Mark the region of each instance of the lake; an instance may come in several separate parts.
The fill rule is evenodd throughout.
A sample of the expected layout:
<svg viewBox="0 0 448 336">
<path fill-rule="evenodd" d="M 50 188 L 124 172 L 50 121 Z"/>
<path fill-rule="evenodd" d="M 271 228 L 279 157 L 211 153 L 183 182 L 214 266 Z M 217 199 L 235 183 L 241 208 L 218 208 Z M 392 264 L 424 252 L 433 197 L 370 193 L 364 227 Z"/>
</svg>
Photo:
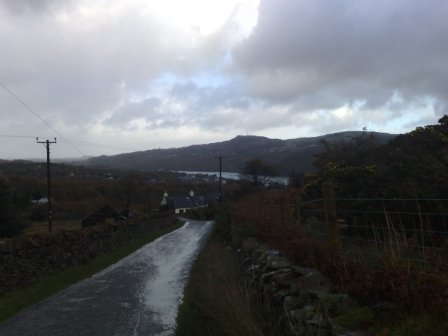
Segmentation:
<svg viewBox="0 0 448 336">
<path fill-rule="evenodd" d="M 219 172 L 215 172 L 195 171 L 178 171 L 178 172 L 187 174 L 192 175 L 200 174 L 203 175 L 214 176 L 219 177 Z M 241 180 L 240 179 L 240 175 L 239 173 L 231 172 L 222 172 L 221 175 L 223 179 Z M 287 185 L 288 181 L 288 177 L 273 177 L 271 181 L 285 185 Z"/>
</svg>

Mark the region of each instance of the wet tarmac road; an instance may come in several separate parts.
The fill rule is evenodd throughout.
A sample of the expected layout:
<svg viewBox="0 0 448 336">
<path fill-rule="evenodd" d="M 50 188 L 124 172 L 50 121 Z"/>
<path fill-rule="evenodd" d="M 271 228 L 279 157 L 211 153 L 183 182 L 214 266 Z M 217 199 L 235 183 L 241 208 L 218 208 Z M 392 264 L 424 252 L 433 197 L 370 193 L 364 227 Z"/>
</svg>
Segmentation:
<svg viewBox="0 0 448 336">
<path fill-rule="evenodd" d="M 70 287 L 27 309 L 0 325 L 0 336 L 9 336 L 129 336 L 172 335 L 178 306 L 182 299 L 183 291 L 192 263 L 203 244 L 212 226 L 211 222 L 192 222 L 187 223 L 181 228 L 158 239 L 92 277 Z"/>
</svg>

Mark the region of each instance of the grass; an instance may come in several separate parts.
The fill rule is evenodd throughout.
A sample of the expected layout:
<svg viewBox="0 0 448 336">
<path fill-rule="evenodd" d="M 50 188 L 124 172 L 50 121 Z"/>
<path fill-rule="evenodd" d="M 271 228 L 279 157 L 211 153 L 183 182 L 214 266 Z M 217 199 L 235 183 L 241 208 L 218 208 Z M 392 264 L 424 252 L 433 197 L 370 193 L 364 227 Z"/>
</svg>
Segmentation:
<svg viewBox="0 0 448 336">
<path fill-rule="evenodd" d="M 340 291 L 348 293 L 363 305 L 373 306 L 393 304 L 387 310 L 379 308 L 373 311 L 377 313 L 383 310 L 393 318 L 379 314 L 376 319 L 368 316 L 368 310 L 360 310 L 346 317 L 346 321 L 367 326 L 371 323 L 383 332 L 378 334 L 391 336 L 448 335 L 448 271 L 426 261 L 446 261 L 446 257 L 439 252 L 446 249 L 435 248 L 431 250 L 429 245 L 416 243 L 420 254 L 416 253 L 414 246 L 396 233 L 389 222 L 386 228 L 390 227 L 389 234 L 380 239 L 377 234 L 370 243 L 349 238 L 342 241 L 341 250 L 335 250 L 328 247 L 325 233 L 327 229 L 324 221 L 312 220 L 301 221 L 300 231 L 293 226 L 296 214 L 292 211 L 288 212 L 278 205 L 286 203 L 275 198 L 276 194 L 256 194 L 242 199 L 232 207 L 232 231 L 237 232 L 242 229 L 249 229 L 256 233 L 258 238 L 273 247 L 282 251 L 298 264 L 317 269 L 327 276 Z M 289 197 L 287 203 L 294 204 L 295 198 L 284 192 L 284 197 Z M 381 222 L 371 227 L 382 226 Z M 423 262 L 416 262 L 412 259 L 418 259 Z"/>
<path fill-rule="evenodd" d="M 447 321 L 439 317 L 433 315 L 427 312 L 422 313 L 413 315 L 406 318 L 402 320 L 395 326 L 391 329 L 390 335 L 397 336 L 419 336 L 423 335 L 440 336 L 447 336 L 447 330 L 443 324 Z"/>
<path fill-rule="evenodd" d="M 271 324 L 267 320 L 260 303 L 255 301 L 253 295 L 246 282 L 247 281 L 242 271 L 241 262 L 234 252 L 226 248 L 225 244 L 213 235 L 199 255 L 192 269 L 189 282 L 185 289 L 184 298 L 178 313 L 176 335 L 181 336 L 220 336 L 228 335 L 237 336 L 282 335 L 282 333 L 273 331 Z"/>
<path fill-rule="evenodd" d="M 120 247 L 109 253 L 101 255 L 84 265 L 79 265 L 41 278 L 37 283 L 15 291 L 0 296 L 0 321 L 6 320 L 25 308 L 40 301 L 61 290 L 73 284 L 91 276 L 135 251 L 144 245 L 167 233 L 168 233 L 180 227 L 183 224 L 179 222 L 173 222 L 143 236 Z"/>
<path fill-rule="evenodd" d="M 53 233 L 63 230 L 72 231 L 76 231 L 82 229 L 81 220 L 77 219 L 63 220 L 65 219 L 60 219 L 52 221 L 52 227 Z M 32 225 L 24 229 L 24 235 L 43 234 L 48 234 L 48 220 L 42 221 L 32 222 Z"/>
<path fill-rule="evenodd" d="M 236 271 L 237 267 L 225 251 L 225 247 L 216 241 L 208 244 L 199 257 L 192 271 L 190 281 L 185 291 L 185 296 L 179 312 L 177 334 L 181 336 L 192 335 L 242 335 L 261 335 L 263 329 L 258 320 L 257 316 L 253 316 L 250 306 L 250 298 L 244 285 L 240 280 Z"/>
<path fill-rule="evenodd" d="M 375 312 L 371 309 L 367 307 L 360 307 L 351 310 L 343 315 L 337 317 L 335 320 L 336 323 L 341 326 L 348 329 L 364 329 L 370 325 L 368 324 L 373 324 L 377 319 Z"/>
</svg>

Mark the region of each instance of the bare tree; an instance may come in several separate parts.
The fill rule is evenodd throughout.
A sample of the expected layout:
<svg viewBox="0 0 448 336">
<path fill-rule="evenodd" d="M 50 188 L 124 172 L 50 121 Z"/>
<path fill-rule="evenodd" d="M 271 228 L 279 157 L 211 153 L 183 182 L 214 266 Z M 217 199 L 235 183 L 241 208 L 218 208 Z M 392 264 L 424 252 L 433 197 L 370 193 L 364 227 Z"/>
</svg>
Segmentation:
<svg viewBox="0 0 448 336">
<path fill-rule="evenodd" d="M 271 181 L 273 177 L 277 175 L 276 169 L 272 166 L 258 159 L 254 159 L 246 162 L 240 174 L 240 178 L 253 184 L 257 186 L 267 186 Z"/>
<path fill-rule="evenodd" d="M 122 177 L 119 182 L 118 187 L 120 194 L 120 198 L 125 212 L 129 213 L 131 206 L 133 197 L 137 188 L 139 185 L 139 179 L 137 175 L 132 173 L 129 173 Z"/>
</svg>

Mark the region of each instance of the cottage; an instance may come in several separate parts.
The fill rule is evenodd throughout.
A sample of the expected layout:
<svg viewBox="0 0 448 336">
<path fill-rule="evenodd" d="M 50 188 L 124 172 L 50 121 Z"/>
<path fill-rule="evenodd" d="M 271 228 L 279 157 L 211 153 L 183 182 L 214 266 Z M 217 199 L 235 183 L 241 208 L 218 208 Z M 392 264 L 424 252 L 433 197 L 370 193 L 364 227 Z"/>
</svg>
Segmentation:
<svg viewBox="0 0 448 336">
<path fill-rule="evenodd" d="M 195 196 L 194 192 L 191 190 L 188 196 L 178 196 L 174 197 L 174 210 L 176 214 L 181 214 L 185 213 L 189 210 L 194 209 L 205 207 L 215 202 L 215 196 L 209 195 Z"/>
</svg>

